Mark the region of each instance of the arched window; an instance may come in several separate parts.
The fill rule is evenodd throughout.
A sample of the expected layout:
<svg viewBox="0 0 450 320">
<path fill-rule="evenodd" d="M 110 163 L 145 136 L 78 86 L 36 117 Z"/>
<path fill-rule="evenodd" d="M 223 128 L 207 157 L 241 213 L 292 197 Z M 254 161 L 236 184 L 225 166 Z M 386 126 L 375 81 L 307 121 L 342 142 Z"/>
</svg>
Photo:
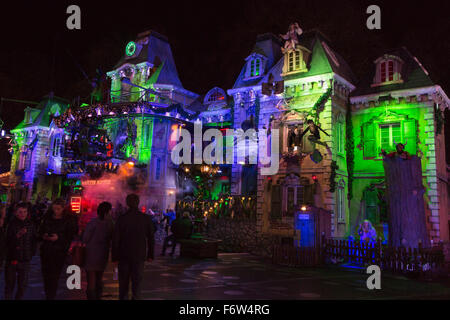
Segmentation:
<svg viewBox="0 0 450 320">
<path fill-rule="evenodd" d="M 225 91 L 220 88 L 216 87 L 212 89 L 206 94 L 206 95 L 204 99 L 204 104 L 210 104 L 218 102 L 225 102 Z"/>
</svg>

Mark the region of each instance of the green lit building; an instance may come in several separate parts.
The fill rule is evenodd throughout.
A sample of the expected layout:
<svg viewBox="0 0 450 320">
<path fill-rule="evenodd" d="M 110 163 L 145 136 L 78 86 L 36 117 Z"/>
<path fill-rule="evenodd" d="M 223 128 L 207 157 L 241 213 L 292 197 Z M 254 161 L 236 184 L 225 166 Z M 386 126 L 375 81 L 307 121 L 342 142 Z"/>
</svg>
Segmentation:
<svg viewBox="0 0 450 320">
<path fill-rule="evenodd" d="M 253 115 L 259 128 L 278 128 L 280 132 L 281 159 L 279 173 L 273 176 L 260 175 L 260 166 L 233 165 L 231 189 L 234 194 L 244 194 L 249 192 L 248 171 L 257 171 L 251 188 L 251 194 L 257 197 L 257 229 L 264 235 L 292 236 L 295 232 L 295 217 L 302 207 L 306 210 L 322 208 L 328 211 L 331 217 L 331 235 L 337 238 L 355 236 L 360 223 L 367 218 L 376 227 L 378 237 L 386 238 L 389 215 L 386 211 L 383 163 L 380 150 L 395 151 L 395 143 L 406 143 L 406 151 L 422 158 L 423 184 L 426 190 L 425 196 L 427 224 L 430 239 L 449 241 L 448 184 L 443 123 L 443 110 L 449 107 L 449 99 L 440 87 L 432 81 L 427 71 L 415 57 L 405 48 L 390 50 L 373 57 L 373 65 L 367 69 L 365 79 L 356 79 L 347 63 L 332 47 L 331 42 L 318 31 L 301 33 L 295 46 L 285 49 L 279 38 L 270 34 L 258 36 L 253 50 L 247 58 L 233 88 L 227 91 L 234 99 L 234 128 L 238 128 Z M 308 118 L 312 120 L 330 135 L 321 134 L 321 139 L 330 149 L 318 144 L 312 145 L 306 133 L 300 145 L 293 150 L 289 136 L 296 127 L 305 131 Z M 262 93 L 262 85 L 273 82 L 282 85 L 284 89 L 282 94 Z M 324 159 L 312 159 L 309 155 L 316 147 Z M 288 161 L 297 152 L 302 160 Z"/>
</svg>

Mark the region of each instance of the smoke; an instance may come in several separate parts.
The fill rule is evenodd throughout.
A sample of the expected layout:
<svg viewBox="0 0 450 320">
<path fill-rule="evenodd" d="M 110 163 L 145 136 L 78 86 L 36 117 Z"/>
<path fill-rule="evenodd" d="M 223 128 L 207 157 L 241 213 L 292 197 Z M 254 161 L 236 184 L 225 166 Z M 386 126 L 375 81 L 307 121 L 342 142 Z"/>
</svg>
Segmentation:
<svg viewBox="0 0 450 320">
<path fill-rule="evenodd" d="M 145 206 L 145 203 L 142 202 L 142 196 L 145 196 L 145 192 L 148 188 L 147 168 L 135 165 L 133 162 L 127 162 L 119 165 L 116 173 L 108 172 L 104 172 L 99 178 L 95 179 L 88 177 L 82 180 L 83 192 L 83 213 L 91 215 L 95 213 L 98 204 L 104 201 L 110 202 L 115 210 L 125 209 L 126 207 L 125 199 L 128 194 L 133 193 L 137 194 L 141 196 L 141 204 Z"/>
</svg>

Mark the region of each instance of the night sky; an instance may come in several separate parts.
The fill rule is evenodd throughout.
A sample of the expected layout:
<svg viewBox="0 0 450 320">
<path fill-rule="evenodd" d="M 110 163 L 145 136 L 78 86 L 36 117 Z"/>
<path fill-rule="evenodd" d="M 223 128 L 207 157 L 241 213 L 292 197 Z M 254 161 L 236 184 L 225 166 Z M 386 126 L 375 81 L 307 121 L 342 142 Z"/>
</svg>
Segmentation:
<svg viewBox="0 0 450 320">
<path fill-rule="evenodd" d="M 286 32 L 290 23 L 297 21 L 304 31 L 316 28 L 323 32 L 331 41 L 333 48 L 344 57 L 356 75 L 360 77 L 373 66 L 373 61 L 386 49 L 405 46 L 419 59 L 435 81 L 450 95 L 450 40 L 450 20 L 448 16 L 450 6 L 448 1 L 285 1 L 188 1 L 94 1 L 87 2 L 73 1 L 34 1 L 27 4 L 16 2 L 3 3 L 0 17 L 2 46 L 0 52 L 0 95 L 5 98 L 38 101 L 52 90 L 58 96 L 70 99 L 77 96 L 88 97 L 90 92 L 90 84 L 84 77 L 80 67 L 90 77 L 94 76 L 96 68 L 101 68 L 104 72 L 110 71 L 123 54 L 126 43 L 135 39 L 137 33 L 151 29 L 168 37 L 180 78 L 185 88 L 203 94 L 216 85 L 226 90 L 231 88 L 254 44 L 257 34 L 269 32 L 277 34 Z M 24 104 L 4 102 L 0 115 L 7 129 L 14 128 L 23 117 Z M 381 8 L 381 30 L 367 30 L 366 25 L 366 7 L 371 4 L 378 4 Z M 66 25 L 66 7 L 74 3 L 81 7 L 81 30 L 67 30 Z M 2 156 L 0 172 L 8 170 L 7 157 Z"/>
</svg>

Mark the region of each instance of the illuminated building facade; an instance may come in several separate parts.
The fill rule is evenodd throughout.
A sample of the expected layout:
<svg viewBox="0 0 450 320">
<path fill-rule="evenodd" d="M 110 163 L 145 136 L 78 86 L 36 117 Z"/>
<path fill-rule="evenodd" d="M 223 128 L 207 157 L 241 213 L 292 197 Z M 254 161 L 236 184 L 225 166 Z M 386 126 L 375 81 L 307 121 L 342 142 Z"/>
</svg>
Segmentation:
<svg viewBox="0 0 450 320">
<path fill-rule="evenodd" d="M 343 58 L 333 50 L 330 41 L 318 31 L 302 33 L 292 45 L 286 46 L 281 39 L 271 34 L 259 35 L 231 89 L 212 88 L 205 96 L 184 89 L 179 78 L 168 40 L 163 36 L 152 31 L 143 33 L 126 45 L 124 56 L 108 75 L 110 88 L 107 101 L 71 110 L 64 100 L 49 96 L 35 108 L 26 108 L 24 121 L 14 130 L 15 140 L 10 182 L 15 193 L 10 198 L 31 199 L 41 193 L 50 198 L 60 194 L 65 180 L 81 178 L 87 172 L 86 165 L 102 159 L 114 165 L 131 159 L 136 165 L 146 164 L 144 190 L 145 206 L 161 208 L 173 207 L 180 187 L 176 169 L 170 158 L 170 150 L 178 142 L 180 128 L 190 128 L 195 121 L 201 121 L 204 128 L 280 129 L 280 167 L 277 174 L 270 176 L 261 175 L 261 165 L 236 163 L 228 166 L 230 174 L 215 184 L 216 194 L 230 190 L 231 194 L 256 199 L 256 222 L 260 233 L 290 237 L 293 233 L 295 214 L 302 208 L 321 208 L 330 212 L 333 237 L 343 237 L 354 234 L 359 224 L 365 219 L 370 220 L 383 238 L 388 217 L 384 203 L 382 149 L 391 152 L 397 143 L 406 143 L 406 150 L 421 157 L 424 181 L 427 222 L 430 239 L 449 241 L 448 188 L 442 111 L 449 106 L 449 99 L 440 87 L 432 81 L 426 70 L 415 57 L 404 48 L 386 52 L 375 60 L 373 66 L 366 71 L 366 79 L 357 80 Z M 299 142 L 295 140 L 297 133 L 306 130 L 309 119 L 325 131 L 320 134 L 321 144 L 315 143 L 306 133 Z M 111 148 L 100 152 L 81 143 L 87 135 L 108 140 L 100 142 L 103 146 L 111 143 Z M 81 159 L 86 155 L 99 154 L 97 159 Z M 67 141 L 78 143 L 78 148 L 68 147 Z M 81 117 L 87 124 L 80 128 Z M 96 134 L 82 132 L 96 129 Z"/>
</svg>

